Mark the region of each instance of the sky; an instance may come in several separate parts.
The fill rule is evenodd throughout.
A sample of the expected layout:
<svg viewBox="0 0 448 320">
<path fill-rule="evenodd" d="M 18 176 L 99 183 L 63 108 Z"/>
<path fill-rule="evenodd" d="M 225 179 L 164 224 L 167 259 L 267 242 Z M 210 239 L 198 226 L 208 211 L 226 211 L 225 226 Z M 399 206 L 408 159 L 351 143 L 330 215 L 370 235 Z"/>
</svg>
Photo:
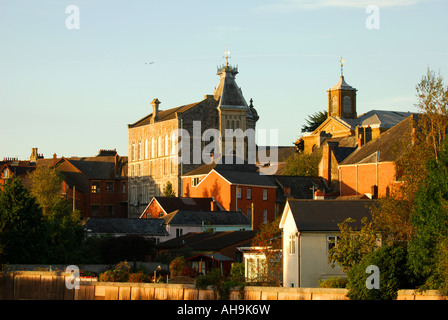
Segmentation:
<svg viewBox="0 0 448 320">
<path fill-rule="evenodd" d="M 203 0 L 126 1 L 122 0 L 0 0 L 0 159 L 11 157 L 28 160 L 34 146 L 46 157 L 95 156 L 100 149 L 116 149 L 119 155 L 128 155 L 128 125 L 152 112 L 151 101 L 158 97 L 162 110 L 200 101 L 218 85 L 217 66 L 225 63 L 224 53 L 227 47 L 230 52 L 230 64 L 238 66 L 237 81 L 247 102 L 251 99 L 260 117 L 256 127 L 259 134 L 265 130 L 267 144 L 289 146 L 302 135 L 300 129 L 309 115 L 327 109 L 327 90 L 339 81 L 341 56 L 344 60 L 344 75 L 346 82 L 357 89 L 357 115 L 372 110 L 417 111 L 415 88 L 429 68 L 441 74 L 448 83 L 447 0 L 229 0 L 225 1 Z M 270 133 L 277 130 L 279 141 L 270 141 Z"/>
</svg>

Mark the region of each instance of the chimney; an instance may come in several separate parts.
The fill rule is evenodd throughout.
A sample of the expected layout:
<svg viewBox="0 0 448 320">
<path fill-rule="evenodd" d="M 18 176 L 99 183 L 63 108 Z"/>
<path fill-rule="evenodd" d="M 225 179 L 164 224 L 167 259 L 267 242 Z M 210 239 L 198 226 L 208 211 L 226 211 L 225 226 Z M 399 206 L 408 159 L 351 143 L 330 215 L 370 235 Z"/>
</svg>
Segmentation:
<svg viewBox="0 0 448 320">
<path fill-rule="evenodd" d="M 57 155 L 55 152 L 53 155 L 53 165 L 56 164 L 57 160 Z"/>
<path fill-rule="evenodd" d="M 38 156 L 38 148 L 32 148 L 32 152 L 30 158 L 30 162 L 32 163 L 36 163 Z"/>
<path fill-rule="evenodd" d="M 153 108 L 152 121 L 155 122 L 158 120 L 158 116 L 159 106 L 161 102 L 156 98 L 151 102 Z"/>
<path fill-rule="evenodd" d="M 119 172 L 119 157 L 117 152 L 114 157 L 115 173 L 116 176 L 118 176 Z"/>
</svg>

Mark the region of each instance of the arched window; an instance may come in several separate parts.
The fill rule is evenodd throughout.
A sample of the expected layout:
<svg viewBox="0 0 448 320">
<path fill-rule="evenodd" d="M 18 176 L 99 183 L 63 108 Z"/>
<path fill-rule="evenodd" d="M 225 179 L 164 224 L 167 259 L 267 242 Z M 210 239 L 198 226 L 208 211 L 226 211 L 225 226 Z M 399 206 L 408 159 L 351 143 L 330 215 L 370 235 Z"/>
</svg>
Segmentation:
<svg viewBox="0 0 448 320">
<path fill-rule="evenodd" d="M 154 137 L 152 137 L 151 142 L 151 157 L 154 158 L 155 156 L 155 150 L 156 152 L 155 145 L 155 141 Z"/>
<path fill-rule="evenodd" d="M 137 160 L 141 160 L 141 142 L 139 139 L 138 144 L 138 153 Z"/>
<path fill-rule="evenodd" d="M 168 135 L 165 135 L 165 156 L 169 155 L 170 154 L 169 149 L 169 145 L 170 143 Z"/>
<path fill-rule="evenodd" d="M 135 142 L 132 142 L 131 153 L 131 161 L 134 161 L 135 159 Z"/>
</svg>

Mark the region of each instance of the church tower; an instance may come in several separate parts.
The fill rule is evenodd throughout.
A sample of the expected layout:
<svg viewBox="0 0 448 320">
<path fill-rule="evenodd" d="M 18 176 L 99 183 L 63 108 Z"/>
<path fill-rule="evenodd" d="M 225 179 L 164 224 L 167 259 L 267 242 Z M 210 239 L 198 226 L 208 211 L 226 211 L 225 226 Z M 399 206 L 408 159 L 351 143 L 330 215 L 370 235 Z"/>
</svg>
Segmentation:
<svg viewBox="0 0 448 320">
<path fill-rule="evenodd" d="M 357 90 L 346 83 L 343 74 L 343 61 L 341 57 L 341 74 L 339 82 L 334 86 L 328 90 L 328 116 L 344 118 L 351 119 L 357 119 L 356 104 L 356 92 Z"/>
</svg>

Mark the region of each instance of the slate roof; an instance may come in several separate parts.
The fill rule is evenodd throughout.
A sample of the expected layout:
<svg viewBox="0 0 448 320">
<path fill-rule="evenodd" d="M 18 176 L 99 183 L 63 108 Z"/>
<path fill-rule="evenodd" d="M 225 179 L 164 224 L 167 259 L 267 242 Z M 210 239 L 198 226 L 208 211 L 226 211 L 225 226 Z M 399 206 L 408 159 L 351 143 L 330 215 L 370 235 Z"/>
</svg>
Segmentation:
<svg viewBox="0 0 448 320">
<path fill-rule="evenodd" d="M 155 199 L 167 214 L 180 209 L 184 210 L 205 211 L 210 211 L 212 202 L 213 202 L 213 198 L 194 198 L 172 197 L 156 197 L 152 198 Z"/>
<path fill-rule="evenodd" d="M 195 107 L 196 106 L 200 106 L 201 103 L 207 99 L 204 99 L 204 100 L 197 102 L 177 107 L 172 108 L 165 110 L 159 110 L 157 116 L 158 114 L 158 119 L 156 122 L 166 121 L 169 120 L 174 119 L 178 116 L 175 114 L 179 113 L 180 114 L 189 110 Z M 152 113 L 151 113 L 136 122 L 132 124 L 128 124 L 128 128 L 133 128 L 150 124 L 151 123 Z"/>
<path fill-rule="evenodd" d="M 346 165 L 364 163 L 370 163 L 390 161 L 394 162 L 401 158 L 403 151 L 402 145 L 411 143 L 412 135 L 412 131 L 415 126 L 418 116 L 414 114 L 408 117 L 392 128 L 383 133 L 376 139 L 370 141 L 360 148 L 359 148 L 349 155 L 340 165 Z"/>
<path fill-rule="evenodd" d="M 202 251 L 219 251 L 227 247 L 234 245 L 250 245 L 250 244 L 257 233 L 257 231 L 227 231 L 210 233 L 212 232 L 194 232 L 160 243 L 155 247 L 158 249 L 184 249 Z"/>
<path fill-rule="evenodd" d="M 201 226 L 202 224 L 207 225 L 249 225 L 251 224 L 249 220 L 242 212 L 238 211 L 225 211 L 221 212 L 211 211 L 202 211 L 180 210 L 175 211 L 162 217 L 166 224 L 177 225 L 188 225 Z"/>
<path fill-rule="evenodd" d="M 110 234 L 142 235 L 143 236 L 167 236 L 168 234 L 163 225 L 164 220 L 158 219 L 147 219 L 125 218 L 94 218 L 90 217 L 83 220 L 82 224 L 85 230 L 89 230 L 93 233 Z"/>
<path fill-rule="evenodd" d="M 298 230 L 301 231 L 340 231 L 338 224 L 343 222 L 348 218 L 353 218 L 357 222 L 350 225 L 356 230 L 359 230 L 362 225 L 361 220 L 364 216 L 370 219 L 371 215 L 368 206 L 374 204 L 376 200 L 290 200 L 288 203 Z"/>
<path fill-rule="evenodd" d="M 322 177 L 316 177 L 294 176 L 275 175 L 271 177 L 279 187 L 277 190 L 277 202 L 286 202 L 288 197 L 292 197 L 296 199 L 313 199 L 313 186 L 315 191 L 319 189 L 328 192 L 328 187 Z M 284 188 L 290 188 L 290 192 L 289 195 L 285 195 Z"/>
<path fill-rule="evenodd" d="M 369 126 L 373 127 L 378 126 L 382 128 L 389 129 L 391 128 L 409 116 L 413 115 L 413 113 L 409 112 L 394 111 L 380 110 L 372 110 L 360 115 L 356 119 L 352 119 L 333 117 L 344 123 L 353 129 L 357 126 Z"/>
</svg>

